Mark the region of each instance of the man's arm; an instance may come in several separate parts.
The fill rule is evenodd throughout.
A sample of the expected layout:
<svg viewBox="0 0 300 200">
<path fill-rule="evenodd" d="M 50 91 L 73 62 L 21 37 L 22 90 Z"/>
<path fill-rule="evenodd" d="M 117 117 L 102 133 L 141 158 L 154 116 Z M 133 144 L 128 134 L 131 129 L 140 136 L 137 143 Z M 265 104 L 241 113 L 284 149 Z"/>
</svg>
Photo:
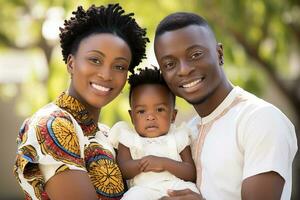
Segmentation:
<svg viewBox="0 0 300 200">
<path fill-rule="evenodd" d="M 283 189 L 284 184 L 285 182 L 283 178 L 277 173 L 272 171 L 273 172 L 268 172 L 259 174 L 245 179 L 242 184 L 242 200 L 280 200 Z"/>
</svg>

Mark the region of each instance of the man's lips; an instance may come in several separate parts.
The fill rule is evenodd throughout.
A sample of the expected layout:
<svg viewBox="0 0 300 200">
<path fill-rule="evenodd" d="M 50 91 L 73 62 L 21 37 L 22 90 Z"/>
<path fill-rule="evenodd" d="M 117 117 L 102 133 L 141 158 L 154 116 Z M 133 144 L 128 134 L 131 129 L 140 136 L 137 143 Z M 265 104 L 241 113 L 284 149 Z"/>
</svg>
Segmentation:
<svg viewBox="0 0 300 200">
<path fill-rule="evenodd" d="M 201 78 L 191 81 L 181 84 L 180 87 L 185 88 L 189 88 L 193 87 L 198 84 L 202 82 L 204 79 L 204 77 L 201 77 Z"/>
</svg>

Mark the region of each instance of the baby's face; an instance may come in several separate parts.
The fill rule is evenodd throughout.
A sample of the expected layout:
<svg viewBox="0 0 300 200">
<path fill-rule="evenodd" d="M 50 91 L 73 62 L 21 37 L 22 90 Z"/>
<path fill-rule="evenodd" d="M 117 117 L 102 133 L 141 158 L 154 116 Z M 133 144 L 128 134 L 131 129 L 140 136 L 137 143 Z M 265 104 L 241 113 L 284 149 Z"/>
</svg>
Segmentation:
<svg viewBox="0 0 300 200">
<path fill-rule="evenodd" d="M 157 137 L 166 134 L 169 130 L 171 123 L 175 120 L 176 114 L 172 101 L 172 97 L 167 88 L 161 85 L 151 84 L 146 84 L 137 87 L 132 91 L 131 102 L 131 110 L 130 115 L 136 131 L 140 135 L 144 137 Z"/>
</svg>

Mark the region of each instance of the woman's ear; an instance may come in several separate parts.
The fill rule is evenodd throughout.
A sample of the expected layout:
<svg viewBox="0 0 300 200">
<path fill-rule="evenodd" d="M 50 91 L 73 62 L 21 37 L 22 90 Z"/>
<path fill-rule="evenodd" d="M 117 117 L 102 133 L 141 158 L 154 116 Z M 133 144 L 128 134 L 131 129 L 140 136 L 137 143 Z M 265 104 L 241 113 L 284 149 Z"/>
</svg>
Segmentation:
<svg viewBox="0 0 300 200">
<path fill-rule="evenodd" d="M 71 54 L 70 53 L 67 59 L 67 69 L 68 73 L 72 76 L 74 68 L 74 56 Z"/>
</svg>

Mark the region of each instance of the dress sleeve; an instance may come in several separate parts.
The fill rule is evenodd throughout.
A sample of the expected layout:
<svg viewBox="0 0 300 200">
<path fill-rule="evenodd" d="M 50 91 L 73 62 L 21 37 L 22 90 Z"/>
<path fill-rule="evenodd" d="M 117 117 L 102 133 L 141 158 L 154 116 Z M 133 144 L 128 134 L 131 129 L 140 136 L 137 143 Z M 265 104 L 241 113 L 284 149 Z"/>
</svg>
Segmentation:
<svg viewBox="0 0 300 200">
<path fill-rule="evenodd" d="M 243 179 L 262 173 L 272 171 L 276 172 L 286 180 L 292 174 L 289 174 L 295 154 L 297 150 L 297 145 L 294 126 L 292 124 L 286 117 L 286 116 L 274 107 L 270 106 L 266 107 L 260 108 L 250 113 L 248 118 L 242 122 L 238 130 L 240 148 L 244 154 L 244 160 Z"/>
<path fill-rule="evenodd" d="M 183 122 L 180 126 L 176 127 L 173 125 L 171 126 L 171 130 L 174 130 L 174 134 L 177 146 L 177 149 L 179 153 L 184 150 L 185 147 L 191 144 L 190 137 L 191 133 L 191 129 L 187 126 L 187 124 Z"/>
<path fill-rule="evenodd" d="M 121 143 L 127 147 L 130 148 L 133 144 L 134 143 L 134 139 L 137 133 L 134 132 L 128 123 L 124 121 L 119 121 L 121 122 L 117 122 L 110 130 L 108 134 L 108 137 L 110 142 L 116 150 L 118 148 L 118 144 Z"/>
<path fill-rule="evenodd" d="M 73 169 L 86 171 L 83 157 L 82 156 L 78 137 L 72 120 L 68 114 L 61 111 L 57 111 L 49 115 L 37 118 L 32 122 L 29 120 L 24 123 L 22 127 L 17 140 L 18 144 L 17 161 L 16 159 L 15 171 L 17 174 L 21 174 L 24 179 L 33 183 L 36 181 L 40 181 L 42 185 L 53 176 L 58 173 L 67 170 Z"/>
</svg>

